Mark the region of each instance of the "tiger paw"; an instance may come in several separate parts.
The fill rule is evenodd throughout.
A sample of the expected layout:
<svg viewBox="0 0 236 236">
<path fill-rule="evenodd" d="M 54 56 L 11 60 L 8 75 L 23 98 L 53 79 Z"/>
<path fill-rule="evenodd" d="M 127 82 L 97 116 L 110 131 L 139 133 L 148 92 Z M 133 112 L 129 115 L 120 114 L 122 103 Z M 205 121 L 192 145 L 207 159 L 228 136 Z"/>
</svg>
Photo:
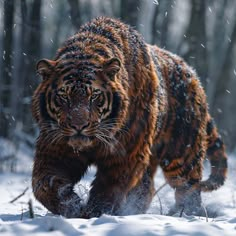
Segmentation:
<svg viewBox="0 0 236 236">
<path fill-rule="evenodd" d="M 59 211 L 60 215 L 61 215 L 67 218 L 81 218 L 81 214 L 83 211 L 84 206 L 83 205 L 81 202 L 81 198 L 80 198 L 76 195 L 75 194 L 72 198 L 68 199 L 65 200 L 60 202 L 60 206 Z"/>
<path fill-rule="evenodd" d="M 183 216 L 183 214 L 190 216 L 190 215 L 199 216 L 206 216 L 205 209 L 203 206 L 194 206 L 190 207 L 182 206 L 176 206 L 172 207 L 169 211 L 167 215 L 170 216 L 175 216 L 173 215 L 181 217 Z"/>
</svg>

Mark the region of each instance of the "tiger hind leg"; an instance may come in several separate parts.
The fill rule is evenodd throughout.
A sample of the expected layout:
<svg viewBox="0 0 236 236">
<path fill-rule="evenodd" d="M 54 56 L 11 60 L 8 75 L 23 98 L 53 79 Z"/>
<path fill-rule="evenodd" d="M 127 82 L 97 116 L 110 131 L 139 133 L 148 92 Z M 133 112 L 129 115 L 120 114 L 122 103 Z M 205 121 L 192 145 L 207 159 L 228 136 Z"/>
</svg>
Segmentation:
<svg viewBox="0 0 236 236">
<path fill-rule="evenodd" d="M 180 187 L 176 188 L 175 193 L 175 206 L 169 211 L 168 215 L 172 215 L 178 213 L 180 217 L 181 216 L 183 212 L 187 215 L 203 215 L 203 210 L 202 206 L 201 193 L 199 189 L 200 188 L 196 188 L 193 186 Z"/>
<path fill-rule="evenodd" d="M 182 166 L 183 170 L 178 170 L 170 171 L 164 170 L 164 174 L 167 181 L 171 187 L 175 189 L 175 206 L 169 211 L 169 215 L 172 215 L 178 212 L 182 214 L 183 212 L 188 215 L 203 215 L 202 209 L 201 192 L 200 188 L 200 184 L 202 177 L 203 161 L 203 157 L 206 153 L 200 152 L 197 156 L 197 158 L 193 159 L 196 162 L 190 160 L 186 162 L 184 166 Z"/>
</svg>

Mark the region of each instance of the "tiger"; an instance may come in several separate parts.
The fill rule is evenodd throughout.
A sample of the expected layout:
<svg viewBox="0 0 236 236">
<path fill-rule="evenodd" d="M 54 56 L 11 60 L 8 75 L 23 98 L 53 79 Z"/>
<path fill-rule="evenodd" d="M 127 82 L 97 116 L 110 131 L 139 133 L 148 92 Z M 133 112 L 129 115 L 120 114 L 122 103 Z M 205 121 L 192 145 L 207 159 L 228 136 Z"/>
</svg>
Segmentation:
<svg viewBox="0 0 236 236">
<path fill-rule="evenodd" d="M 118 215 L 142 214 L 147 211 L 155 195 L 154 178 L 158 167 L 162 170 L 166 182 L 173 188 L 175 195 L 172 214 L 179 211 L 196 215 L 200 214 L 202 207 L 201 193 L 215 190 L 224 184 L 227 174 L 227 157 L 225 145 L 210 114 L 205 92 L 195 71 L 180 57 L 164 49 L 146 43 L 141 35 L 132 27 L 116 19 L 105 17 L 98 17 L 81 26 L 78 32 L 66 40 L 56 53 L 54 59 L 42 59 L 37 63 L 36 68 L 41 80 L 32 97 L 32 114 L 39 128 L 39 135 L 36 143 L 32 177 L 32 188 L 35 198 L 53 213 L 69 218 L 73 217 L 84 218 L 98 217 L 103 214 Z M 92 182 L 87 201 L 74 191 L 75 186 L 85 174 L 90 166 L 96 166 L 96 174 Z M 202 180 L 204 163 L 207 158 L 210 163 L 211 172 L 207 180 Z"/>
</svg>

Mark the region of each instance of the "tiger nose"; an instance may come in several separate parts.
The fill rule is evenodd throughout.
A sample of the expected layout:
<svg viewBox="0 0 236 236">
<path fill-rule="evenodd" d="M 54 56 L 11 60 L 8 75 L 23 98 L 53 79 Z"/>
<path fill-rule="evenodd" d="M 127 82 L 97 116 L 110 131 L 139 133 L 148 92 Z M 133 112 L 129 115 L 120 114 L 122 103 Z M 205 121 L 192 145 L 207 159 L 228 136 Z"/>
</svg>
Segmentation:
<svg viewBox="0 0 236 236">
<path fill-rule="evenodd" d="M 70 126 L 78 132 L 78 134 L 83 133 L 81 132 L 89 126 L 89 122 L 85 123 L 87 124 L 74 124 Z"/>
</svg>

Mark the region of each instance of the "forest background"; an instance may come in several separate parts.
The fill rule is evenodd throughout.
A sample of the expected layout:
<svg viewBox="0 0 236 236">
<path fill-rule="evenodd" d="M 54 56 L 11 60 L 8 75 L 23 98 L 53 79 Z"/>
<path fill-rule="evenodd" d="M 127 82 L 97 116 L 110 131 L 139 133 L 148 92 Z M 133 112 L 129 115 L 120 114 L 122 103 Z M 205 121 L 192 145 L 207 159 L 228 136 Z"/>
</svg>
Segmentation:
<svg viewBox="0 0 236 236">
<path fill-rule="evenodd" d="M 115 0 L 19 0 L 0 0 L 0 50 L 1 54 L 0 61 L 0 139 L 9 140 L 16 150 L 21 141 L 33 148 L 38 131 L 31 115 L 31 98 L 34 90 L 40 81 L 35 72 L 35 63 L 42 58 L 53 58 L 57 49 L 66 38 L 74 34 L 82 24 L 98 16 L 104 15 L 118 18 L 131 25 L 142 34 L 147 43 L 155 44 L 183 57 L 197 72 L 208 97 L 209 108 L 227 145 L 228 152 L 234 151 L 236 147 L 236 54 L 236 0 L 230 0 Z M 10 156 L 14 157 L 14 153 Z"/>
</svg>

